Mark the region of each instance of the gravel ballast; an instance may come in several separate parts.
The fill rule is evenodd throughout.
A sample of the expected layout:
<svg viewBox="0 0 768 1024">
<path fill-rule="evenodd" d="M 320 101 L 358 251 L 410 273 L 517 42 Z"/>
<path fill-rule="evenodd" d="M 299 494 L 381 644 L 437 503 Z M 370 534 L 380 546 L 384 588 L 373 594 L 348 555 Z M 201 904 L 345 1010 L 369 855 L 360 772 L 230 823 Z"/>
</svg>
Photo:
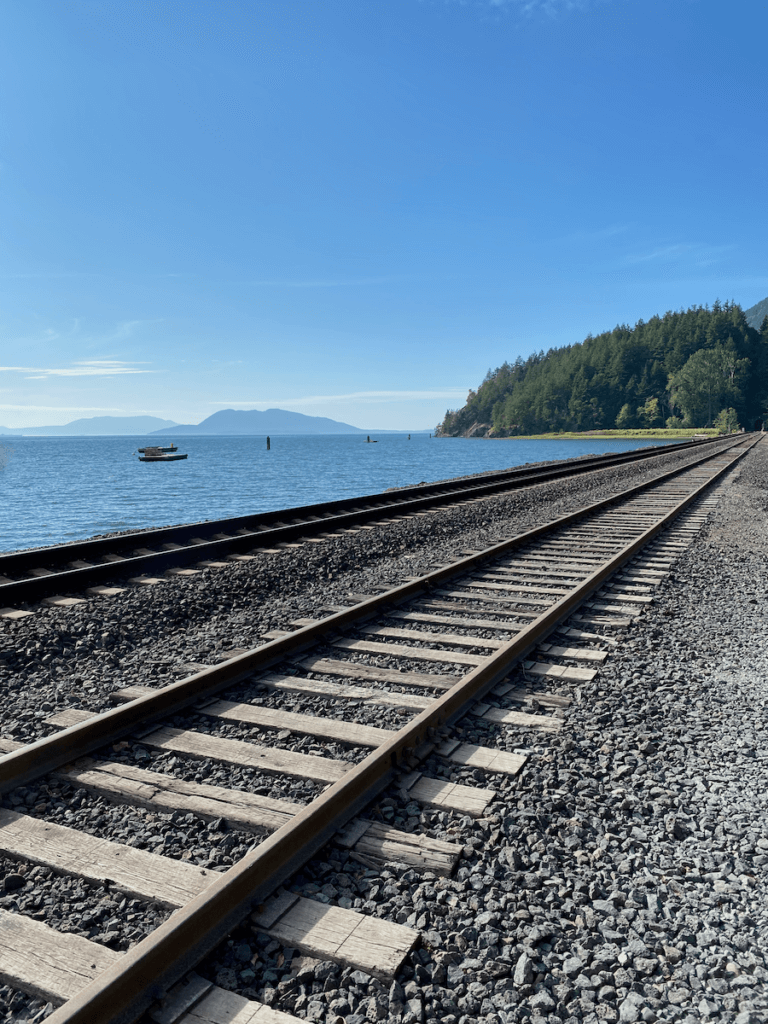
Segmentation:
<svg viewBox="0 0 768 1024">
<path fill-rule="evenodd" d="M 536 486 L 466 506 L 329 538 L 322 544 L 311 543 L 276 554 L 258 553 L 254 560 L 222 569 L 208 569 L 193 577 L 167 577 L 158 586 L 131 586 L 113 598 L 88 598 L 87 603 L 66 608 L 33 605 L 34 615 L 18 620 L 0 619 L 0 685 L 5 698 L 0 709 L 0 735 L 26 742 L 46 734 L 44 719 L 67 706 L 104 711 L 114 690 L 130 684 L 163 685 L 179 677 L 179 667 L 186 662 L 213 663 L 231 649 L 256 647 L 267 630 L 287 627 L 294 618 L 322 614 L 324 606 L 345 601 L 350 594 L 369 594 L 459 558 L 465 549 L 479 549 L 537 526 L 699 457 L 697 451 L 655 457 L 647 465 L 637 463 Z"/>
<path fill-rule="evenodd" d="M 362 866 L 340 849 L 310 863 L 290 887 L 306 896 L 421 928 L 424 942 L 390 986 L 349 968 L 299 957 L 245 926 L 203 968 L 211 980 L 309 1020 L 353 1024 L 374 1020 L 458 1024 L 669 1021 L 760 1024 L 768 1018 L 768 926 L 766 868 L 768 861 L 766 680 L 768 651 L 764 606 L 766 597 L 768 448 L 762 444 L 717 491 L 722 502 L 638 622 L 618 634 L 621 644 L 592 683 L 581 685 L 559 737 L 530 737 L 531 760 L 515 781 L 477 774 L 476 783 L 495 786 L 500 796 L 481 821 L 404 806 L 394 795 L 382 799 L 370 815 L 409 829 L 416 814 L 420 830 L 464 843 L 465 854 L 454 879 L 437 878 L 393 865 L 381 872 Z"/>
<path fill-rule="evenodd" d="M 761 947 L 768 945 L 765 899 L 767 761 L 765 750 L 766 584 L 765 498 L 768 452 L 762 443 L 720 489 L 721 505 L 638 622 L 619 635 L 622 643 L 592 683 L 583 684 L 558 737 L 486 729 L 479 742 L 532 751 L 529 764 L 515 780 L 463 770 L 453 780 L 494 787 L 499 796 L 481 821 L 406 804 L 395 794 L 386 794 L 369 816 L 464 844 L 465 854 L 454 879 L 439 879 L 394 866 L 383 871 L 362 865 L 340 849 L 310 863 L 291 888 L 320 900 L 419 927 L 425 939 L 392 987 L 336 965 L 299 958 L 245 925 L 202 969 L 213 981 L 308 1019 L 351 1024 L 372 1020 L 458 1024 L 556 1021 L 723 1020 L 745 1024 L 765 1020 L 767 976 Z M 24 741 L 47 732 L 41 721 L 62 707 L 106 708 L 110 691 L 130 683 L 164 684 L 182 661 L 209 661 L 231 648 L 254 646 L 264 632 L 354 593 L 370 592 L 603 497 L 625 480 L 641 480 L 642 468 L 631 466 L 390 525 L 257 560 L 66 609 L 45 609 L 33 618 L 3 625 L 0 635 L 0 680 L 10 698 L 0 717 L 3 734 Z M 194 860 L 221 871 L 254 839 L 239 833 L 215 856 L 223 835 L 204 823 L 183 823 L 138 809 L 122 821 L 98 801 L 77 800 L 83 828 L 126 842 L 132 836 L 179 857 L 185 829 L 199 832 Z M 0 989 L 7 1022 L 43 1018 L 46 1008 Z M 125 758 L 160 769 L 163 758 L 141 751 L 125 750 Z M 75 800 L 75 794 L 31 792 L 34 803 Z M 305 802 L 311 788 L 298 784 L 273 793 Z M 136 906 L 136 930 L 152 920 L 152 906 Z M 240 786 L 274 783 L 238 771 Z M 124 948 L 134 936 L 118 931 L 115 948 Z M 655 460 L 652 475 L 676 457 Z"/>
</svg>

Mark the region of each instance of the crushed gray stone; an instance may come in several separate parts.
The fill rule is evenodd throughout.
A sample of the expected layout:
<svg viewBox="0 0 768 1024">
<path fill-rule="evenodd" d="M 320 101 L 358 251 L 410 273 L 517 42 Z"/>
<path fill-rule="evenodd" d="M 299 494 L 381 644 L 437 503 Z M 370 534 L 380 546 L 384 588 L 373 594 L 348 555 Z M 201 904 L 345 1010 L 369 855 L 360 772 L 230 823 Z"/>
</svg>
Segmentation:
<svg viewBox="0 0 768 1024">
<path fill-rule="evenodd" d="M 444 879 L 393 864 L 374 869 L 334 846 L 309 863 L 290 885 L 307 897 L 418 927 L 423 941 L 390 986 L 343 966 L 302 957 L 243 924 L 200 968 L 215 983 L 305 1019 L 350 1024 L 374 1020 L 449 1024 L 698 1020 L 765 1020 L 768 934 L 765 868 L 768 858 L 765 694 L 768 647 L 765 620 L 767 455 L 763 443 L 719 489 L 723 502 L 639 621 L 620 635 L 622 642 L 596 679 L 575 689 L 562 734 L 544 736 L 467 717 L 456 737 L 531 755 L 525 769 L 513 779 L 430 759 L 423 768 L 429 775 L 496 789 L 496 798 L 481 820 L 419 807 L 393 788 L 367 813 L 370 818 L 462 844 L 465 853 L 453 878 Z M 264 633 L 358 593 L 369 593 L 585 505 L 651 472 L 636 464 L 382 527 L 185 578 L 67 609 L 41 609 L 34 617 L 0 625 L 0 681 L 6 698 L 0 717 L 2 735 L 25 741 L 47 733 L 44 719 L 65 706 L 104 710 L 114 689 L 134 683 L 163 685 L 176 679 L 182 661 L 211 662 L 233 648 L 255 646 Z M 187 816 L 156 815 L 138 808 L 116 808 L 69 787 L 41 784 L 7 795 L 4 804 L 69 824 L 87 831 L 223 870 L 251 847 L 255 837 Z M 120 760 L 189 778 L 306 802 L 318 791 L 311 783 L 158 753 L 137 742 L 115 752 Z M 0 987 L 1 1024 L 43 1019 L 51 1010 L 41 1002 Z M 189 713 L 178 720 L 223 735 L 274 742 L 274 734 Z M 49 879 L 32 873 L 14 890 L 24 865 L 9 864 L 3 869 L 1 902 L 37 883 L 27 898 L 38 899 Z M 270 694 L 247 683 L 235 698 L 311 712 L 316 699 Z M 355 720 L 395 725 L 391 713 L 359 708 Z M 350 747 L 323 742 L 324 755 L 350 759 Z M 670 455 L 654 462 L 653 475 L 670 465 L 684 458 Z M 91 911 L 105 895 L 96 891 L 79 900 Z M 137 938 L 114 927 L 117 933 L 115 949 Z"/>
</svg>

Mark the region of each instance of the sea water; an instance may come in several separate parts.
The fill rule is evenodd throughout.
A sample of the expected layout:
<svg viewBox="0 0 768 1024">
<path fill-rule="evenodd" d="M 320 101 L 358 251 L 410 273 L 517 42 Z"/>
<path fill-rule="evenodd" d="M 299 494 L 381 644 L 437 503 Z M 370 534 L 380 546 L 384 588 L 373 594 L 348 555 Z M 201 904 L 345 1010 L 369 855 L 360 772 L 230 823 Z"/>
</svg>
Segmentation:
<svg viewBox="0 0 768 1024">
<path fill-rule="evenodd" d="M 171 443 L 148 437 L 32 437 L 0 436 L 0 552 L 63 543 L 113 531 L 192 522 L 261 512 L 374 493 L 385 489 L 586 454 L 623 451 L 638 447 L 638 441 L 586 440 L 541 440 L 436 438 L 423 434 L 371 434 L 376 443 L 367 443 L 365 435 L 274 435 L 268 452 L 265 437 L 193 436 L 173 438 L 188 460 L 166 463 L 141 463 L 136 448 L 153 443 Z"/>
</svg>

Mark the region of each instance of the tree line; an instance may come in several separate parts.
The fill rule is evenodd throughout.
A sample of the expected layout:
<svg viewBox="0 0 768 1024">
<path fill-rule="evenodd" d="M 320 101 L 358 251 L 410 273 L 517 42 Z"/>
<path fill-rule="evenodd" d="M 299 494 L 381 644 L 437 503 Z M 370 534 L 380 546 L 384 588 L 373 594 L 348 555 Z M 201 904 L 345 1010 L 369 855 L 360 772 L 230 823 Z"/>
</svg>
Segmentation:
<svg viewBox="0 0 768 1024">
<path fill-rule="evenodd" d="M 470 391 L 464 408 L 448 411 L 437 433 L 452 436 L 466 434 L 475 424 L 487 425 L 496 436 L 615 428 L 692 427 L 720 426 L 732 430 L 740 423 L 751 429 L 768 411 L 768 315 L 758 331 L 749 325 L 739 304 L 715 302 L 713 306 L 698 306 L 639 322 L 633 327 L 623 325 L 579 343 L 536 353 L 489 371 L 477 390 Z"/>
</svg>

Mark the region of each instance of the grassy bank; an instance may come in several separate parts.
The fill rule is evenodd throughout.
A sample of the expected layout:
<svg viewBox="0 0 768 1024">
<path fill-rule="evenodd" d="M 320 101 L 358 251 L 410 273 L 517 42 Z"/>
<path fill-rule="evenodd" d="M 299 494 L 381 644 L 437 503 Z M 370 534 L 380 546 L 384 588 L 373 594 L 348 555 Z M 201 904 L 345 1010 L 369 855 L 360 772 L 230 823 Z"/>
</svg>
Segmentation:
<svg viewBox="0 0 768 1024">
<path fill-rule="evenodd" d="M 658 429 L 637 429 L 623 430 L 615 429 L 578 432 L 564 432 L 508 437 L 500 440 L 527 440 L 536 439 L 553 440 L 568 439 L 581 440 L 596 439 L 660 440 L 687 439 L 697 435 L 717 436 L 718 432 L 715 428 L 699 428 L 673 429 L 662 428 Z"/>
</svg>

